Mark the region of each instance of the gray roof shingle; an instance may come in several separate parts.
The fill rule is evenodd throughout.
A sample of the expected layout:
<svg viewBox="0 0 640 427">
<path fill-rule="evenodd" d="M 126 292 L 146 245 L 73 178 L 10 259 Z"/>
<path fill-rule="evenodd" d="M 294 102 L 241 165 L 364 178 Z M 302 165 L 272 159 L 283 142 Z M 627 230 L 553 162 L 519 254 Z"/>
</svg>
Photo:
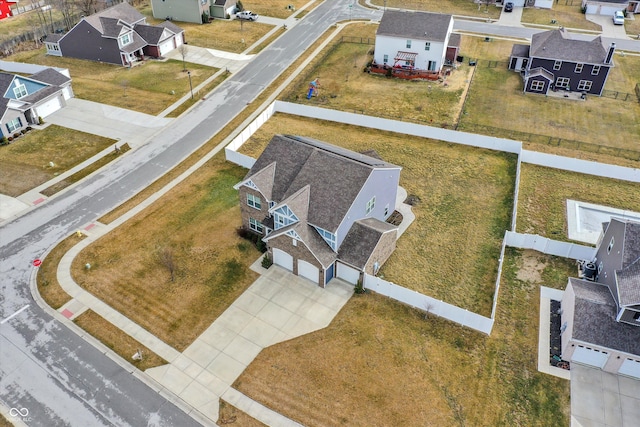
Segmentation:
<svg viewBox="0 0 640 427">
<path fill-rule="evenodd" d="M 533 35 L 531 44 L 530 53 L 531 57 L 535 57 L 548 59 L 574 62 L 579 63 L 604 64 L 607 55 L 607 51 L 600 36 L 590 41 L 579 40 L 573 39 L 570 33 L 564 30 L 555 30 L 538 33 Z"/>
<path fill-rule="evenodd" d="M 138 10 L 131 6 L 125 1 L 109 8 L 84 18 L 88 23 L 98 30 L 101 34 L 105 34 L 105 30 L 103 26 L 104 21 L 100 18 L 110 18 L 110 21 L 116 21 L 120 20 L 132 26 L 137 23 L 145 20 L 145 17 Z"/>
<path fill-rule="evenodd" d="M 386 10 L 384 13 L 377 31 L 376 35 L 382 35 L 443 42 L 446 40 L 450 23 L 452 19 L 452 15 L 426 12 L 409 12 L 393 10 Z"/>
<path fill-rule="evenodd" d="M 157 25 L 159 27 L 165 28 L 176 34 L 179 34 L 185 31 L 183 29 L 177 25 L 170 21 L 167 20 Z"/>
<path fill-rule="evenodd" d="M 595 282 L 591 282 L 574 278 L 569 278 L 575 293 L 575 306 L 573 324 L 573 338 L 588 343 L 640 356 L 640 327 L 617 322 L 616 317 L 617 309 L 616 304 L 607 286 Z"/>
<path fill-rule="evenodd" d="M 134 29 L 148 44 L 157 45 L 161 38 L 164 29 L 163 27 L 146 25 L 147 24 L 139 24 L 134 27 Z"/>
<path fill-rule="evenodd" d="M 60 86 L 72 80 L 71 79 L 52 68 L 48 68 L 30 76 L 32 78 L 38 81 L 52 85 Z"/>
<path fill-rule="evenodd" d="M 339 249 L 338 258 L 353 266 L 362 270 L 374 251 L 382 235 L 386 232 L 391 231 L 398 228 L 392 225 L 374 218 L 366 218 L 354 222 L 352 226 Z"/>
<path fill-rule="evenodd" d="M 513 57 L 518 57 L 527 58 L 529 57 L 530 47 L 529 45 L 519 44 L 514 44 L 512 48 L 511 55 Z"/>
</svg>

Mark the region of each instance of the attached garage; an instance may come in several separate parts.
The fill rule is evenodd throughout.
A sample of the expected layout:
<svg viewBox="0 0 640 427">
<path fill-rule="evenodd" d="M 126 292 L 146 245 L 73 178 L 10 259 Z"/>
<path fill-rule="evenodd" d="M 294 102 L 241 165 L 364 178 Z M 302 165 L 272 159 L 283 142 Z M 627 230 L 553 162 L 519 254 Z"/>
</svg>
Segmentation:
<svg viewBox="0 0 640 427">
<path fill-rule="evenodd" d="M 175 47 L 175 45 L 174 38 L 170 38 L 159 45 L 159 56 L 163 56 L 172 51 Z"/>
<path fill-rule="evenodd" d="M 67 87 L 64 87 L 62 92 L 63 94 L 64 99 L 67 100 L 73 97 L 73 95 L 72 90 L 70 86 L 65 86 Z"/>
<path fill-rule="evenodd" d="M 62 106 L 61 102 L 58 96 L 53 98 L 36 107 L 36 112 L 37 116 L 44 118 L 58 110 L 63 107 Z"/>
<path fill-rule="evenodd" d="M 571 362 L 580 363 L 587 365 L 592 366 L 599 368 L 603 368 L 608 360 L 609 354 L 598 350 L 587 347 L 582 346 L 578 346 L 575 350 L 571 358 Z"/>
<path fill-rule="evenodd" d="M 336 262 L 337 267 L 336 276 L 337 277 L 355 285 L 358 281 L 360 277 L 360 271 L 340 262 Z"/>
<path fill-rule="evenodd" d="M 306 278 L 317 284 L 319 280 L 319 269 L 313 265 L 303 260 L 298 260 L 298 276 Z"/>
<path fill-rule="evenodd" d="M 623 363 L 620 368 L 618 372 L 619 374 L 628 376 L 640 379 L 640 362 L 632 359 L 627 358 Z"/>
<path fill-rule="evenodd" d="M 286 269 L 293 272 L 293 257 L 289 254 L 274 247 L 273 252 L 273 263 Z"/>
</svg>

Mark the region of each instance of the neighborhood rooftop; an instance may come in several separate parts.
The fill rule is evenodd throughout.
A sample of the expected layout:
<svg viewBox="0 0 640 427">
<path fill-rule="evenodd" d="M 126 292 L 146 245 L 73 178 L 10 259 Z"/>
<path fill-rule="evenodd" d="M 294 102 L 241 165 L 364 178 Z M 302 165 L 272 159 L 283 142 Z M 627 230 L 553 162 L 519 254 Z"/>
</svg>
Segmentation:
<svg viewBox="0 0 640 427">
<path fill-rule="evenodd" d="M 391 10 L 386 10 L 384 13 L 377 31 L 376 35 L 384 35 L 402 37 L 444 42 L 447 37 L 449 27 L 452 17 L 451 15 L 445 14 L 422 12 L 407 12 Z"/>
<path fill-rule="evenodd" d="M 535 57 L 576 62 L 580 63 L 601 64 L 606 60 L 609 46 L 605 47 L 600 36 L 590 41 L 578 40 L 565 30 L 563 29 L 538 33 L 533 35 L 530 50 L 530 56 Z"/>
</svg>

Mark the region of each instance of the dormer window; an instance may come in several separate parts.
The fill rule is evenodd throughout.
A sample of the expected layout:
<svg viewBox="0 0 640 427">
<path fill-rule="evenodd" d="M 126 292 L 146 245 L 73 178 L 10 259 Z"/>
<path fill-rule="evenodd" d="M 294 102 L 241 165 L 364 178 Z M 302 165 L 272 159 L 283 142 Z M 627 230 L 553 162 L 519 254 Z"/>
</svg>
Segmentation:
<svg viewBox="0 0 640 427">
<path fill-rule="evenodd" d="M 366 207 L 366 214 L 368 215 L 375 207 L 375 196 L 367 202 Z"/>
<path fill-rule="evenodd" d="M 27 91 L 25 85 L 16 80 L 16 85 L 14 89 L 13 90 L 17 100 L 27 95 Z"/>
<path fill-rule="evenodd" d="M 276 230 L 294 223 L 298 222 L 299 218 L 285 205 L 277 209 L 273 212 L 275 228 Z"/>
<path fill-rule="evenodd" d="M 119 37 L 120 44 L 121 46 L 125 46 L 131 43 L 132 43 L 132 38 L 130 33 L 126 33 Z"/>
<path fill-rule="evenodd" d="M 609 254 L 614 246 L 614 237 L 612 236 L 611 240 L 607 248 L 607 253 Z"/>
</svg>

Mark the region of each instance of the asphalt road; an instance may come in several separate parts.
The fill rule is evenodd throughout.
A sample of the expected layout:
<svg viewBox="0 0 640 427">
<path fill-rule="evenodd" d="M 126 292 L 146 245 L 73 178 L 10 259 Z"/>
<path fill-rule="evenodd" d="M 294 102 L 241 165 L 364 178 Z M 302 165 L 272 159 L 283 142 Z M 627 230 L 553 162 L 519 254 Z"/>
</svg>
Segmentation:
<svg viewBox="0 0 640 427">
<path fill-rule="evenodd" d="M 29 291 L 30 276 L 33 272 L 32 262 L 63 237 L 96 219 L 147 186 L 207 141 L 239 113 L 273 81 L 333 23 L 349 16 L 348 0 L 325 1 L 239 72 L 226 81 L 214 94 L 145 145 L 131 152 L 90 179 L 10 223 L 0 228 L 0 402 L 7 407 L 22 411 L 21 417 L 28 426 L 181 426 L 199 425 L 195 420 L 54 319 L 35 303 Z M 355 7 L 351 13 L 353 18 L 364 15 L 370 16 L 372 12 Z"/>
<path fill-rule="evenodd" d="M 194 419 L 54 319 L 35 303 L 29 291 L 29 280 L 34 271 L 31 261 L 40 257 L 60 239 L 96 219 L 147 186 L 186 157 L 222 129 L 272 82 L 334 22 L 349 19 L 377 19 L 381 13 L 355 6 L 349 9 L 350 0 L 330 0 L 321 4 L 239 72 L 222 84 L 218 91 L 146 144 L 103 169 L 100 173 L 8 224 L 0 228 L 0 404 L 23 412 L 20 416 L 28 426 L 182 426 L 199 425 Z M 506 36 L 521 36 L 513 33 L 524 29 L 498 27 L 491 24 L 456 21 L 456 29 Z"/>
</svg>

